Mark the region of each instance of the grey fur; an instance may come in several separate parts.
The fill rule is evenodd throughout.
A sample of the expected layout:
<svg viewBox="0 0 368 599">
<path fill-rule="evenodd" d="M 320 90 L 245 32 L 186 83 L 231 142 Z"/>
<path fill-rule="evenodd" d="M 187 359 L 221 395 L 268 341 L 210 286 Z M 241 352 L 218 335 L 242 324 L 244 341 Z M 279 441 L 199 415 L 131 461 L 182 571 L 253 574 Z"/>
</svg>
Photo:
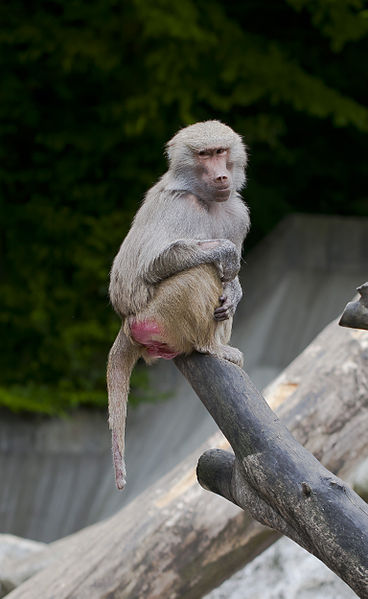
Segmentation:
<svg viewBox="0 0 368 599">
<path fill-rule="evenodd" d="M 195 124 L 179 131 L 167 145 L 169 169 L 147 193 L 144 202 L 135 217 L 131 229 L 122 244 L 112 266 L 109 291 L 113 307 L 123 320 L 123 325 L 109 355 L 108 378 L 110 426 L 113 430 L 114 461 L 117 475 L 117 484 L 120 489 L 125 485 L 125 473 L 123 461 L 125 417 L 126 405 L 131 370 L 139 354 L 137 347 L 129 337 L 129 319 L 145 310 L 155 296 L 158 284 L 178 273 L 205 264 L 214 264 L 224 285 L 225 310 L 219 320 L 231 318 L 241 295 L 241 288 L 237 276 L 240 266 L 241 247 L 250 225 L 248 208 L 239 195 L 239 191 L 245 183 L 246 152 L 240 136 L 219 121 L 208 121 Z M 202 149 L 226 147 L 231 191 L 227 201 L 214 201 L 214 188 L 201 178 L 201 168 L 196 157 Z M 237 362 L 241 361 L 240 352 L 234 348 L 221 345 L 222 349 L 228 347 L 227 359 Z"/>
</svg>

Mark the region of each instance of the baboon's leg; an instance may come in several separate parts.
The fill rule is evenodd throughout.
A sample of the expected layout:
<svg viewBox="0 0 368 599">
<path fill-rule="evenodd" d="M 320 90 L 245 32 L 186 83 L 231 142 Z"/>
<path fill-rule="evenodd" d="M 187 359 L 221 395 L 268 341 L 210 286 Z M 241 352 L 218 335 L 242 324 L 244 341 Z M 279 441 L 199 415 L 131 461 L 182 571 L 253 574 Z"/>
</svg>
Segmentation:
<svg viewBox="0 0 368 599">
<path fill-rule="evenodd" d="M 243 364 L 243 356 L 240 350 L 231 346 L 227 345 L 231 335 L 232 323 L 232 317 L 227 320 L 216 324 L 213 337 L 206 342 L 195 346 L 195 350 L 201 353 L 211 354 L 215 356 L 232 362 L 241 367 Z"/>
</svg>

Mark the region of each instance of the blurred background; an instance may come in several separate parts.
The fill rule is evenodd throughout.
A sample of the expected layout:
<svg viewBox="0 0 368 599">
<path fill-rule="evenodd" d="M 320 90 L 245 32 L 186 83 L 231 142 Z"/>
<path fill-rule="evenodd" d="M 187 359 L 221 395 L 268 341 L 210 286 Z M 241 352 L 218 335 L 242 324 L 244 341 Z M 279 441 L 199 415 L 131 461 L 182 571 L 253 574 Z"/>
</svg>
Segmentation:
<svg viewBox="0 0 368 599">
<path fill-rule="evenodd" d="M 1 367 L 0 405 L 11 409 L 53 413 L 84 402 L 105 406 L 105 358 L 119 325 L 108 301 L 107 291 L 109 267 L 145 191 L 165 171 L 164 145 L 177 129 L 198 120 L 218 118 L 244 136 L 250 155 L 246 200 L 251 208 L 252 228 L 245 247 L 247 251 L 290 212 L 368 216 L 367 105 L 368 7 L 361 0 L 286 0 L 231 2 L 216 0 L 186 0 L 176 3 L 166 0 L 95 0 L 91 2 L 53 0 L 31 3 L 16 0 L 1 2 L 1 160 L 0 307 Z M 135 379 L 142 388 L 144 373 Z"/>
<path fill-rule="evenodd" d="M 199 120 L 220 119 L 242 135 L 249 149 L 248 184 L 244 196 L 251 210 L 252 229 L 245 243 L 243 281 L 246 290 L 234 332 L 234 344 L 245 350 L 247 369 L 260 388 L 274 378 L 344 306 L 357 285 L 366 281 L 368 217 L 368 5 L 362 0 L 248 0 L 241 2 L 218 0 L 95 0 L 3 1 L 0 5 L 1 90 L 0 97 L 0 328 L 1 350 L 0 373 L 0 530 L 48 542 L 110 515 L 196 448 L 216 427 L 182 379 L 165 363 L 156 369 L 137 368 L 133 376 L 130 405 L 141 403 L 128 417 L 128 469 L 131 475 L 125 496 L 114 493 L 106 413 L 105 371 L 107 354 L 120 325 L 109 303 L 107 291 L 110 265 L 146 191 L 165 170 L 164 145 L 179 128 Z M 162 400 L 148 405 L 142 400 Z"/>
</svg>

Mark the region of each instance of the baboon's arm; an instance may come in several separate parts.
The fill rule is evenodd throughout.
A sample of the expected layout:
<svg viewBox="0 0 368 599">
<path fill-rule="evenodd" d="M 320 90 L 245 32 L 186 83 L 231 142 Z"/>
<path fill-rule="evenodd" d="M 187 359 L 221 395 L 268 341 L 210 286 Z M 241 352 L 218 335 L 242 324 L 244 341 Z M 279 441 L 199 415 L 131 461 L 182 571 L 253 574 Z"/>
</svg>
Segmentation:
<svg viewBox="0 0 368 599">
<path fill-rule="evenodd" d="M 195 240 L 181 239 L 173 242 L 150 262 L 144 277 L 145 281 L 150 284 L 154 284 L 175 274 L 184 270 L 203 264 L 213 263 L 219 271 L 219 275 L 222 281 L 232 281 L 236 276 L 240 268 L 240 258 L 238 250 L 234 243 L 226 239 L 204 240 Z"/>
</svg>

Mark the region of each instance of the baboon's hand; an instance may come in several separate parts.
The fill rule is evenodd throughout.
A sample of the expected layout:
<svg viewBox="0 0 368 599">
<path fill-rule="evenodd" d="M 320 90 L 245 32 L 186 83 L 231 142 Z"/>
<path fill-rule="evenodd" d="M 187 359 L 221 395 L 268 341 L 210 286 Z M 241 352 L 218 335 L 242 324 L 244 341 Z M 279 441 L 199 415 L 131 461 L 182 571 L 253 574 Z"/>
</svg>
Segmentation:
<svg viewBox="0 0 368 599">
<path fill-rule="evenodd" d="M 201 240 L 196 243 L 201 249 L 206 251 L 209 259 L 213 262 L 217 269 L 221 280 L 225 283 L 233 280 L 237 275 L 240 269 L 240 256 L 237 248 L 234 243 L 227 239 L 215 239 L 211 240 Z"/>
<path fill-rule="evenodd" d="M 235 244 L 228 240 L 224 239 L 225 240 L 219 240 L 220 242 L 219 246 L 215 249 L 217 261 L 220 265 L 219 271 L 221 279 L 224 283 L 231 281 L 236 277 L 240 269 L 240 256 Z"/>
<path fill-rule="evenodd" d="M 214 317 L 216 321 L 221 321 L 229 319 L 230 317 L 234 315 L 236 306 L 234 304 L 232 298 L 227 296 L 227 295 L 222 294 L 219 299 L 221 306 L 215 309 L 214 313 Z"/>
<path fill-rule="evenodd" d="M 214 313 L 214 317 L 216 321 L 220 321 L 228 319 L 234 315 L 238 304 L 242 296 L 242 291 L 240 283 L 237 276 L 234 280 L 228 282 L 223 285 L 223 293 L 219 299 L 221 305 L 215 309 Z"/>
<path fill-rule="evenodd" d="M 221 280 L 225 283 L 227 283 L 235 279 L 239 272 L 240 268 L 240 257 L 237 251 L 233 252 L 233 248 L 230 248 L 231 251 L 224 252 L 221 258 L 222 274 Z"/>
</svg>

